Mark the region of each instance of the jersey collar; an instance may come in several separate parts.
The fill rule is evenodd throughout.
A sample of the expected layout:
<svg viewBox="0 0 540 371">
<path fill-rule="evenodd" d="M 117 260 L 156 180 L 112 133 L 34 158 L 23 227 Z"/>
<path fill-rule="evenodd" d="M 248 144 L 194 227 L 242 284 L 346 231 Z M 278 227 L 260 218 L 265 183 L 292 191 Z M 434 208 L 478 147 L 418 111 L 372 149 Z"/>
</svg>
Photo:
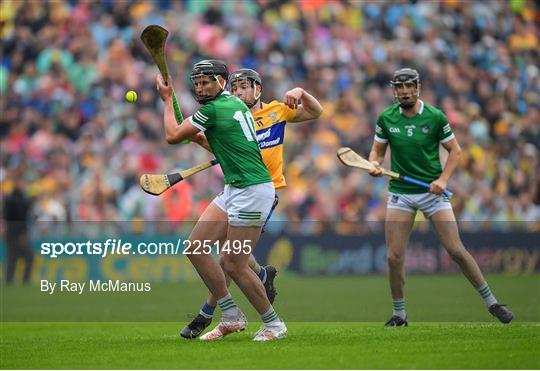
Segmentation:
<svg viewBox="0 0 540 371">
<path fill-rule="evenodd" d="M 420 108 L 417 114 L 417 115 L 421 115 L 423 113 L 424 107 L 424 102 L 421 100 L 419 100 L 420 104 Z M 402 109 L 400 106 L 399 109 L 400 114 L 402 114 Z"/>
<path fill-rule="evenodd" d="M 420 108 L 418 114 L 419 115 L 421 115 L 423 113 L 424 107 L 424 103 L 421 99 L 420 101 L 420 105 L 421 103 Z"/>
<path fill-rule="evenodd" d="M 255 105 L 254 108 L 257 108 L 255 112 L 257 112 L 263 109 L 267 104 L 268 103 L 264 103 L 261 99 L 259 99 L 259 103 L 256 107 Z"/>
</svg>

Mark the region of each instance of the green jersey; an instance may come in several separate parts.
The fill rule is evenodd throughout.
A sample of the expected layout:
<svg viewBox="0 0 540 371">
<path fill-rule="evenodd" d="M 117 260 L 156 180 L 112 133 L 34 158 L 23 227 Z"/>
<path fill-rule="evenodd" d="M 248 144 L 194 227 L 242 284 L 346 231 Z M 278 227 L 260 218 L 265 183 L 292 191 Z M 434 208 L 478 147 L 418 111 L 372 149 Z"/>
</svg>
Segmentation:
<svg viewBox="0 0 540 371">
<path fill-rule="evenodd" d="M 447 142 L 454 138 L 448 119 L 442 111 L 421 101 L 419 113 L 413 117 L 408 117 L 402 114 L 402 109 L 397 103 L 384 110 L 379 117 L 376 126 L 375 140 L 380 143 L 389 143 L 391 151 L 391 170 L 423 181 L 429 184 L 440 176 L 442 171 L 439 155 L 439 144 Z M 389 192 L 405 194 L 414 194 L 428 192 L 425 188 L 396 179 L 391 179 Z"/>
<path fill-rule="evenodd" d="M 238 188 L 244 188 L 248 186 L 272 181 L 268 171 L 262 159 L 257 140 L 254 127 L 254 119 L 248 107 L 240 100 L 224 91 L 213 100 L 203 106 L 191 116 L 191 123 L 196 127 L 205 132 L 210 146 L 223 171 L 225 184 L 229 184 Z"/>
</svg>

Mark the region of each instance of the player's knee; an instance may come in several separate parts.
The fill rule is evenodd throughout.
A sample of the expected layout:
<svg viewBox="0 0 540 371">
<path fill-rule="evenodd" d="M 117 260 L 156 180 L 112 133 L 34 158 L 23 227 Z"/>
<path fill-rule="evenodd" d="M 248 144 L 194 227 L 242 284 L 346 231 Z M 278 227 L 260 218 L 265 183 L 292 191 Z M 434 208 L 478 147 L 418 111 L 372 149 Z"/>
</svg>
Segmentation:
<svg viewBox="0 0 540 371">
<path fill-rule="evenodd" d="M 387 258 L 388 264 L 393 267 L 402 265 L 404 261 L 404 255 L 393 251 L 388 251 Z"/>
<path fill-rule="evenodd" d="M 219 261 L 223 269 L 226 274 L 233 278 L 235 278 L 241 270 L 240 264 L 238 262 L 231 259 L 227 259 L 226 257 L 222 258 L 223 262 Z"/>
<path fill-rule="evenodd" d="M 225 266 L 224 268 L 225 263 L 225 260 L 223 256 L 221 254 L 219 257 L 219 263 L 222 269 L 225 271 Z"/>
</svg>

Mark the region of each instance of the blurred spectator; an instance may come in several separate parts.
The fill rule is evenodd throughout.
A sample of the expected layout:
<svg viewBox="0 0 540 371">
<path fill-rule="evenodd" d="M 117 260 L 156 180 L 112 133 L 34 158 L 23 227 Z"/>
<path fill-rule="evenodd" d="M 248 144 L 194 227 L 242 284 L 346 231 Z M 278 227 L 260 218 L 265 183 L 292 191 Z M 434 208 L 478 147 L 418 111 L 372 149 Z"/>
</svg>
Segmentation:
<svg viewBox="0 0 540 371">
<path fill-rule="evenodd" d="M 17 263 L 21 258 L 24 262 L 23 283 L 28 283 L 32 269 L 34 257 L 29 238 L 29 231 L 28 224 L 30 220 L 32 208 L 32 200 L 25 194 L 24 187 L 24 179 L 17 177 L 14 181 L 12 192 L 4 198 L 3 217 L 6 223 L 5 228 L 6 233 L 7 257 L 6 280 L 8 285 L 13 283 L 14 276 Z"/>
</svg>

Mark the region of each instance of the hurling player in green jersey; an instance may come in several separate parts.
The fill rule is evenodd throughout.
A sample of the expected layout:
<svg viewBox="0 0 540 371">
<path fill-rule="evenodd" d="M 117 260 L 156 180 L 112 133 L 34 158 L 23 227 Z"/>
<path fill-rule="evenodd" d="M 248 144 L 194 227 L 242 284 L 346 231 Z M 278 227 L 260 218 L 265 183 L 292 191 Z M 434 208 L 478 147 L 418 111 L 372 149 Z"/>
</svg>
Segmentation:
<svg viewBox="0 0 540 371">
<path fill-rule="evenodd" d="M 321 114 L 323 109 L 317 99 L 303 89 L 298 87 L 285 92 L 283 102 L 273 101 L 269 103 L 262 102 L 261 95 L 263 86 L 262 79 L 258 72 L 252 69 L 242 68 L 230 74 L 229 85 L 231 93 L 243 101 L 250 109 L 256 121 L 256 133 L 263 160 L 273 180 L 276 192 L 280 189 L 285 189 L 286 183 L 283 173 L 283 146 L 286 125 L 290 122 L 302 122 L 318 118 Z M 180 335 L 186 338 L 195 338 L 211 324 L 216 305 L 216 298 L 210 293 L 198 314 L 181 330 Z M 252 254 L 248 264 L 263 283 L 268 297 L 272 305 L 277 293 L 273 283 L 278 270 L 270 265 L 264 267 L 260 266 Z M 208 206 L 205 216 L 211 216 L 214 209 L 227 210 L 221 194 Z M 212 151 L 204 134 L 199 132 L 196 138 L 190 138 L 209 151 Z M 273 209 L 277 206 L 279 199 L 276 193 Z M 226 228 L 221 228 L 223 233 L 220 239 L 226 238 Z M 270 214 L 266 221 L 270 220 Z M 226 282 L 230 284 L 230 278 Z"/>
<path fill-rule="evenodd" d="M 261 316 L 263 325 L 253 339 L 257 341 L 275 340 L 286 336 L 287 328 L 270 303 L 261 280 L 248 266 L 248 260 L 259 239 L 262 227 L 273 205 L 275 193 L 274 185 L 261 156 L 255 132 L 253 118 L 249 109 L 241 100 L 225 91 L 228 75 L 227 65 L 219 60 L 204 60 L 194 65 L 191 75 L 197 101 L 203 105 L 191 116 L 179 123 L 175 115 L 175 105 L 171 78 L 166 85 L 158 74 L 156 80 L 158 92 L 165 104 L 164 123 L 167 143 L 173 144 L 195 138 L 200 131 L 204 132 L 210 146 L 223 171 L 225 184 L 224 192 L 220 195 L 227 209 L 207 208 L 195 226 L 189 237 L 193 251 L 189 250 L 187 255 L 210 291 L 216 298 L 222 314 L 218 327 L 199 338 L 205 341 L 218 340 L 231 333 L 242 331 L 247 327 L 247 319 L 232 299 L 227 287 L 224 271 L 232 278 Z M 223 228 L 226 228 L 226 239 L 220 247 L 223 258 L 223 270 L 207 249 L 193 250 L 205 241 L 218 241 Z"/>
<path fill-rule="evenodd" d="M 448 180 L 458 165 L 461 149 L 443 112 L 419 99 L 420 81 L 418 71 L 408 68 L 404 68 L 395 72 L 391 83 L 397 103 L 385 109 L 378 118 L 374 140 L 369 159 L 377 168 L 369 173 L 374 176 L 382 176 L 382 171 L 378 168 L 384 159 L 387 147 L 391 147 L 391 170 L 423 181 L 431 185 L 429 189 L 407 183 L 398 179 L 391 180 L 388 195 L 385 228 L 390 286 L 393 303 L 393 314 L 385 326 L 407 326 L 404 290 L 405 277 L 404 266 L 405 251 L 418 209 L 431 221 L 442 244 L 483 299 L 490 313 L 504 323 L 511 322 L 514 314 L 496 300 L 481 272 L 477 263 L 461 242 L 456 221 L 450 201 L 442 194 L 447 185 Z M 443 146 L 449 153 L 445 168 L 441 167 L 439 156 L 439 145 Z"/>
</svg>

